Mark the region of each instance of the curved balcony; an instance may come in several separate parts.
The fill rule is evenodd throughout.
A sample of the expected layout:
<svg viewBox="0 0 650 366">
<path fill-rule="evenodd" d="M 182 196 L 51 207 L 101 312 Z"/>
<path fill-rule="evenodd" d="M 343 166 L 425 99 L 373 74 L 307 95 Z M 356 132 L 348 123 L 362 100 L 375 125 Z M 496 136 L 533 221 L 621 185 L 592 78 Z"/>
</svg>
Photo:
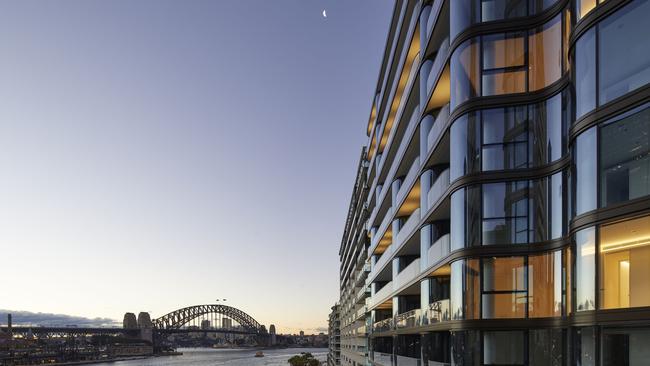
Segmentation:
<svg viewBox="0 0 650 366">
<path fill-rule="evenodd" d="M 412 233 L 417 227 L 419 223 L 420 219 L 420 209 L 418 208 L 411 214 L 397 234 L 394 237 L 393 245 L 395 249 L 399 249 L 406 240 L 410 237 Z"/>
<path fill-rule="evenodd" d="M 447 59 L 449 54 L 449 38 L 445 38 L 441 44 L 435 56 L 432 64 L 431 69 L 426 79 L 426 87 L 427 95 L 431 93 L 432 90 L 440 76 L 446 64 Z"/>
<path fill-rule="evenodd" d="M 420 169 L 420 160 L 418 156 L 414 160 L 411 166 L 400 187 L 396 196 L 396 202 L 401 202 L 407 194 L 408 194 L 413 183 L 417 179 Z"/>
<path fill-rule="evenodd" d="M 411 282 L 420 275 L 421 271 L 420 270 L 420 258 L 414 260 L 405 268 L 395 276 L 393 283 L 393 289 L 399 289 Z"/>
<path fill-rule="evenodd" d="M 422 313 L 420 309 L 416 309 L 400 314 L 395 317 L 395 329 L 407 328 L 411 328 L 419 325 L 419 320 L 422 316 Z"/>
<path fill-rule="evenodd" d="M 369 303 L 369 308 L 373 308 L 382 303 L 392 294 L 393 290 L 393 281 L 389 282 L 372 296 Z"/>
<path fill-rule="evenodd" d="M 450 234 L 445 234 L 437 240 L 431 246 L 428 250 L 427 255 L 427 260 L 428 260 L 427 264 L 430 266 L 434 265 L 447 255 L 450 253 Z"/>
<path fill-rule="evenodd" d="M 427 325 L 434 324 L 445 321 L 449 321 L 451 319 L 450 306 L 450 299 L 444 299 L 430 304 L 428 308 L 422 313 L 422 325 Z"/>
<path fill-rule="evenodd" d="M 392 318 L 388 318 L 377 322 L 373 324 L 373 332 L 384 332 L 392 330 L 394 327 L 394 319 Z"/>
<path fill-rule="evenodd" d="M 427 207 L 433 207 L 434 203 L 441 199 L 441 198 L 446 191 L 450 184 L 450 172 L 448 168 L 440 174 L 432 186 L 427 194 Z"/>
<path fill-rule="evenodd" d="M 442 133 L 447 120 L 450 114 L 449 103 L 442 107 L 435 119 L 433 124 L 427 136 L 427 147 L 426 151 L 429 152 L 433 148 L 435 144 L 439 139 Z"/>
<path fill-rule="evenodd" d="M 374 235 L 371 240 L 371 244 L 369 248 L 368 256 L 372 255 L 379 242 L 385 233 L 392 221 L 393 211 L 392 207 L 389 208 L 380 225 L 378 229 Z"/>
</svg>

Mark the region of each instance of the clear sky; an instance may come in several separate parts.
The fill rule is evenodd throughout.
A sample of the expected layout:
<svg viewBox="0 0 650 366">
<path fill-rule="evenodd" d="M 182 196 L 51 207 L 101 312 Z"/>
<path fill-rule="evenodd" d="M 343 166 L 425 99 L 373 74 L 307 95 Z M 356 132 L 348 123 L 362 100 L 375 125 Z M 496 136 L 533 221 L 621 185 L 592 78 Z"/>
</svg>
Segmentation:
<svg viewBox="0 0 650 366">
<path fill-rule="evenodd" d="M 268 326 L 274 322 L 281 332 L 314 331 L 325 326 L 330 307 L 338 297 L 338 250 L 361 147 L 366 141 L 365 130 L 394 2 L 386 0 L 201 1 L 197 0 L 74 0 L 48 1 L 14 0 L 0 3 L 0 308 L 121 319 L 125 312 L 151 311 L 153 318 L 183 306 L 213 302 L 221 297 Z"/>
</svg>

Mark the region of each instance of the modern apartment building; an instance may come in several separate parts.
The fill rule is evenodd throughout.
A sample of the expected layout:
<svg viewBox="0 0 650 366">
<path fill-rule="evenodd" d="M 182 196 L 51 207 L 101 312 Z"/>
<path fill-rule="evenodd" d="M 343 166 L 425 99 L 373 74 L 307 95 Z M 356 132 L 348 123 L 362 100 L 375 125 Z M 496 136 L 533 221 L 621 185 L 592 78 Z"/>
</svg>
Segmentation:
<svg viewBox="0 0 650 366">
<path fill-rule="evenodd" d="M 369 194 L 367 181 L 368 171 L 367 151 L 364 147 L 361 152 L 357 173 L 339 253 L 340 259 L 340 299 L 339 303 L 341 344 L 340 349 L 340 365 L 365 365 L 368 357 L 368 325 L 370 320 L 367 316 L 368 310 L 366 306 L 367 299 L 370 294 L 366 281 L 370 268 L 367 255 L 370 242 L 367 227 L 368 212 L 367 207 Z"/>
<path fill-rule="evenodd" d="M 338 303 L 331 307 L 331 311 L 332 310 L 329 316 L 328 323 L 328 341 L 329 349 L 327 362 L 327 366 L 335 366 L 340 365 L 340 316 L 339 307 Z"/>
<path fill-rule="evenodd" d="M 362 155 L 340 251 L 341 264 L 342 365 L 650 365 L 650 114 L 650 0 L 397 0 L 367 128 L 368 147 Z"/>
</svg>

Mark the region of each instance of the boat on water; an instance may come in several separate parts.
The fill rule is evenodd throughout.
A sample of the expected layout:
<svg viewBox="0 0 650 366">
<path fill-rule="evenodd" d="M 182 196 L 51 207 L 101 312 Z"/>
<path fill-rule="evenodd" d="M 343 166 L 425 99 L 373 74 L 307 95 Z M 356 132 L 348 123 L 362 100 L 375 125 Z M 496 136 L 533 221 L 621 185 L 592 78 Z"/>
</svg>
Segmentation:
<svg viewBox="0 0 650 366">
<path fill-rule="evenodd" d="M 264 357 L 264 355 L 262 351 L 258 351 L 258 353 L 257 351 L 254 357 Z"/>
</svg>

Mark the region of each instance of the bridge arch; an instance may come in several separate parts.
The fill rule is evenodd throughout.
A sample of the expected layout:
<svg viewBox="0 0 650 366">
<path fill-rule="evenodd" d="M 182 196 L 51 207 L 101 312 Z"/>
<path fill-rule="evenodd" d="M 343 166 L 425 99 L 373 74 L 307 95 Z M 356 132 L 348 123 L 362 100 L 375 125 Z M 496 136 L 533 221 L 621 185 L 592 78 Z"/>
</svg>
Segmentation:
<svg viewBox="0 0 650 366">
<path fill-rule="evenodd" d="M 176 310 L 160 317 L 152 321 L 154 328 L 164 330 L 180 329 L 184 325 L 199 317 L 210 314 L 221 315 L 231 318 L 237 322 L 248 331 L 252 333 L 263 333 L 265 328 L 251 316 L 244 312 L 234 307 L 218 304 L 207 304 L 191 306 Z"/>
</svg>

